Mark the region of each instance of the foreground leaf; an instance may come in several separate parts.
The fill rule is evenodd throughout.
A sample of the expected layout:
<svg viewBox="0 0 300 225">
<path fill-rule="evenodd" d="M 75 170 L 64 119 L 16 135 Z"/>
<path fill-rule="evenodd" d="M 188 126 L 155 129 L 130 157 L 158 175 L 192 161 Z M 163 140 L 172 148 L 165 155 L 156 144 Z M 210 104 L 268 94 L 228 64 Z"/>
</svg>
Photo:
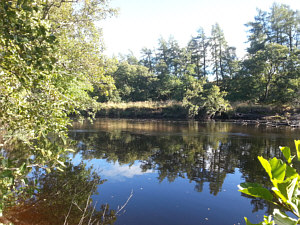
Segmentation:
<svg viewBox="0 0 300 225">
<path fill-rule="evenodd" d="M 260 155 L 258 158 L 265 170 L 268 174 L 270 178 L 271 182 L 274 179 L 282 181 L 284 179 L 286 171 L 286 164 L 281 161 L 283 160 L 278 159 L 275 157 L 272 159 L 268 161 L 262 157 Z"/>
<path fill-rule="evenodd" d="M 275 157 L 269 161 L 271 167 L 272 179 L 280 180 L 280 181 L 284 180 L 286 171 L 286 164 L 281 161 L 283 160 L 278 159 Z"/>
<path fill-rule="evenodd" d="M 275 222 L 278 225 L 296 225 L 298 221 L 298 220 L 292 218 L 287 216 L 285 213 L 280 212 L 280 210 L 276 209 L 274 209 L 273 214 Z"/>
<path fill-rule="evenodd" d="M 251 223 L 246 217 L 244 217 L 246 224 L 247 225 L 275 225 L 274 221 L 272 221 L 272 217 L 270 215 L 269 217 L 263 216 L 265 217 L 263 222 L 262 222 L 255 224 Z"/>
<path fill-rule="evenodd" d="M 257 223 L 259 224 L 254 224 L 249 221 L 246 217 L 244 217 L 246 224 L 247 225 L 263 225 L 263 222 Z"/>
<path fill-rule="evenodd" d="M 276 182 L 274 181 L 273 183 L 275 187 L 272 188 L 272 189 L 279 198 L 285 203 L 292 202 L 292 198 L 295 191 L 295 188 L 298 188 L 297 182 L 298 178 L 296 177 L 293 179 L 289 179 L 284 181 Z M 297 210 L 296 208 L 295 210 Z"/>
<path fill-rule="evenodd" d="M 286 167 L 286 179 L 294 179 L 292 178 L 297 177 L 299 176 L 296 170 L 297 169 L 295 169 L 292 167 L 288 165 Z"/>
<path fill-rule="evenodd" d="M 288 147 L 280 147 L 280 149 L 282 152 L 285 158 L 289 164 L 292 162 L 291 153 L 290 148 Z"/>
<path fill-rule="evenodd" d="M 267 189 L 263 187 L 259 184 L 255 183 L 243 183 L 238 186 L 240 189 L 239 191 L 245 194 L 255 197 L 261 198 L 268 201 L 272 201 L 273 197 L 272 193 Z"/>
<path fill-rule="evenodd" d="M 297 153 L 298 161 L 300 161 L 300 140 L 296 140 L 294 141 L 295 143 Z"/>
<path fill-rule="evenodd" d="M 272 178 L 271 167 L 269 162 L 261 156 L 258 156 L 258 158 L 261 164 L 269 176 L 271 180 Z"/>
</svg>

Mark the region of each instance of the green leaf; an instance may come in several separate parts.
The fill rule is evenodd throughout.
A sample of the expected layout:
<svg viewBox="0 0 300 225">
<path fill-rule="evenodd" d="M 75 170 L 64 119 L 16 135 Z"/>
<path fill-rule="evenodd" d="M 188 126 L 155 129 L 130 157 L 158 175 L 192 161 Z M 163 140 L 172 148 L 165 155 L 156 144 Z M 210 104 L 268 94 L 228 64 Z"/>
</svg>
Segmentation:
<svg viewBox="0 0 300 225">
<path fill-rule="evenodd" d="M 269 161 L 271 167 L 272 179 L 283 180 L 284 180 L 286 171 L 286 164 L 281 161 L 283 160 L 278 159 L 275 157 Z"/>
<path fill-rule="evenodd" d="M 296 219 L 289 217 L 284 213 L 280 212 L 278 209 L 274 209 L 273 214 L 275 222 L 278 225 L 296 225 L 298 221 Z"/>
<path fill-rule="evenodd" d="M 294 141 L 295 143 L 297 153 L 298 161 L 300 161 L 300 140 L 296 140 Z"/>
<path fill-rule="evenodd" d="M 277 183 L 278 190 L 283 194 L 286 199 L 290 201 L 292 200 L 293 193 L 294 193 L 298 178 L 297 177 L 291 180 L 287 180 L 283 182 L 279 183 Z"/>
<path fill-rule="evenodd" d="M 273 179 L 282 180 L 283 180 L 285 176 L 286 166 L 286 164 L 281 161 L 283 160 L 278 159 L 275 157 L 269 161 L 260 156 L 258 158 L 265 170 L 268 174 L 270 178 L 271 182 Z"/>
<path fill-rule="evenodd" d="M 255 197 L 261 198 L 268 201 L 272 201 L 273 197 L 272 193 L 267 189 L 263 187 L 259 184 L 255 183 L 251 183 L 245 182 L 247 183 L 243 183 L 238 186 L 240 189 L 239 191 L 245 194 Z"/>
<path fill-rule="evenodd" d="M 280 147 L 280 149 L 282 152 L 285 158 L 289 164 L 290 164 L 292 160 L 291 156 L 291 152 L 289 147 Z"/>
<path fill-rule="evenodd" d="M 53 35 L 49 35 L 51 36 L 48 36 L 48 42 L 50 43 L 54 43 L 54 42 L 56 39 L 57 38 Z"/>
<path fill-rule="evenodd" d="M 297 169 L 295 169 L 292 167 L 288 165 L 287 164 L 286 171 L 286 179 L 292 178 L 298 176 L 298 174 L 296 170 Z"/>
<path fill-rule="evenodd" d="M 261 164 L 265 170 L 268 174 L 270 178 L 271 179 L 272 179 L 272 175 L 271 170 L 272 170 L 270 165 L 268 161 L 261 156 L 258 156 L 258 158 Z"/>
<path fill-rule="evenodd" d="M 9 160 L 7 159 L 2 159 L 1 163 L 3 167 L 8 167 L 9 165 Z"/>
<path fill-rule="evenodd" d="M 259 224 L 254 224 L 249 221 L 246 217 L 244 217 L 246 224 L 247 225 L 263 225 L 263 222 L 257 223 Z"/>
</svg>

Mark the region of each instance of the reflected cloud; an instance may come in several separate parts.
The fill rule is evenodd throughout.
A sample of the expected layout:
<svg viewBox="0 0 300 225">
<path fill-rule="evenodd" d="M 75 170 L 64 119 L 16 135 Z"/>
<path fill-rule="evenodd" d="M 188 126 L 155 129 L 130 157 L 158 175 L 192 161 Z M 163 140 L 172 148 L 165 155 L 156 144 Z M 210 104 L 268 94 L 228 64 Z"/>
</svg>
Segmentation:
<svg viewBox="0 0 300 225">
<path fill-rule="evenodd" d="M 106 162 L 102 162 L 100 168 L 101 172 L 100 172 L 102 177 L 103 175 L 104 177 L 109 179 L 114 178 L 112 179 L 128 178 L 132 178 L 135 176 L 140 175 L 144 175 L 148 173 L 154 173 L 154 171 L 152 170 L 148 170 L 144 172 L 142 171 L 140 162 L 137 162 L 132 165 L 127 165 L 129 164 L 123 165 L 121 165 L 117 162 L 113 164 L 110 164 Z M 102 164 L 106 164 L 105 166 Z"/>
</svg>

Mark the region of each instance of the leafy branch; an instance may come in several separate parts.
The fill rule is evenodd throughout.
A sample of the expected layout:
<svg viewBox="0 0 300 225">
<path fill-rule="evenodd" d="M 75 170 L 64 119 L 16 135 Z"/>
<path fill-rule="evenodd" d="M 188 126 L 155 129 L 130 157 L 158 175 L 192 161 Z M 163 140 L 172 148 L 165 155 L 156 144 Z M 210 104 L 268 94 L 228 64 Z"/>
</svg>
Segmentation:
<svg viewBox="0 0 300 225">
<path fill-rule="evenodd" d="M 239 185 L 239 191 L 245 194 L 253 197 L 260 198 L 272 203 L 278 207 L 274 209 L 272 216 L 264 217 L 264 221 L 257 225 L 266 225 L 270 224 L 272 225 L 276 224 L 281 225 L 295 225 L 300 223 L 300 176 L 298 172 L 293 167 L 292 160 L 296 157 L 291 155 L 291 149 L 288 147 L 280 147 L 281 152 L 286 160 L 286 163 L 281 160 L 275 157 L 269 160 L 264 159 L 262 156 L 258 156 L 259 161 L 268 175 L 273 186 L 270 190 L 257 183 L 243 183 Z M 295 140 L 295 144 L 297 155 L 298 162 L 300 160 L 300 140 Z M 245 217 L 246 225 L 254 225 L 246 218 Z M 287 216 L 286 211 L 292 213 L 295 217 Z M 284 209 L 286 212 L 282 212 L 281 209 Z M 271 219 L 273 215 L 274 220 Z"/>
</svg>

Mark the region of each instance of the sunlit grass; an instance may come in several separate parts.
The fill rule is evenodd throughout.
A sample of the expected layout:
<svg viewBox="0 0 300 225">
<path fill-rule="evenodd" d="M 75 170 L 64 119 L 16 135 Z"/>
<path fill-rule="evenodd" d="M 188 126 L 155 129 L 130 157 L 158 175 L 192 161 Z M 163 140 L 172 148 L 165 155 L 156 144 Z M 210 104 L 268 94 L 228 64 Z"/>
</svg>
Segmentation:
<svg viewBox="0 0 300 225">
<path fill-rule="evenodd" d="M 134 118 L 172 118 L 174 119 L 179 118 L 183 119 L 187 117 L 187 110 L 183 107 L 181 102 L 175 101 L 146 101 L 144 102 L 117 102 L 119 103 L 113 102 L 101 103 L 100 109 L 97 113 L 97 117 L 113 117 Z"/>
<path fill-rule="evenodd" d="M 141 102 L 113 102 L 101 103 L 101 109 L 120 109 L 124 110 L 130 108 L 147 108 L 151 109 L 166 108 L 176 106 L 181 106 L 182 103 L 177 101 L 145 101 Z"/>
</svg>

